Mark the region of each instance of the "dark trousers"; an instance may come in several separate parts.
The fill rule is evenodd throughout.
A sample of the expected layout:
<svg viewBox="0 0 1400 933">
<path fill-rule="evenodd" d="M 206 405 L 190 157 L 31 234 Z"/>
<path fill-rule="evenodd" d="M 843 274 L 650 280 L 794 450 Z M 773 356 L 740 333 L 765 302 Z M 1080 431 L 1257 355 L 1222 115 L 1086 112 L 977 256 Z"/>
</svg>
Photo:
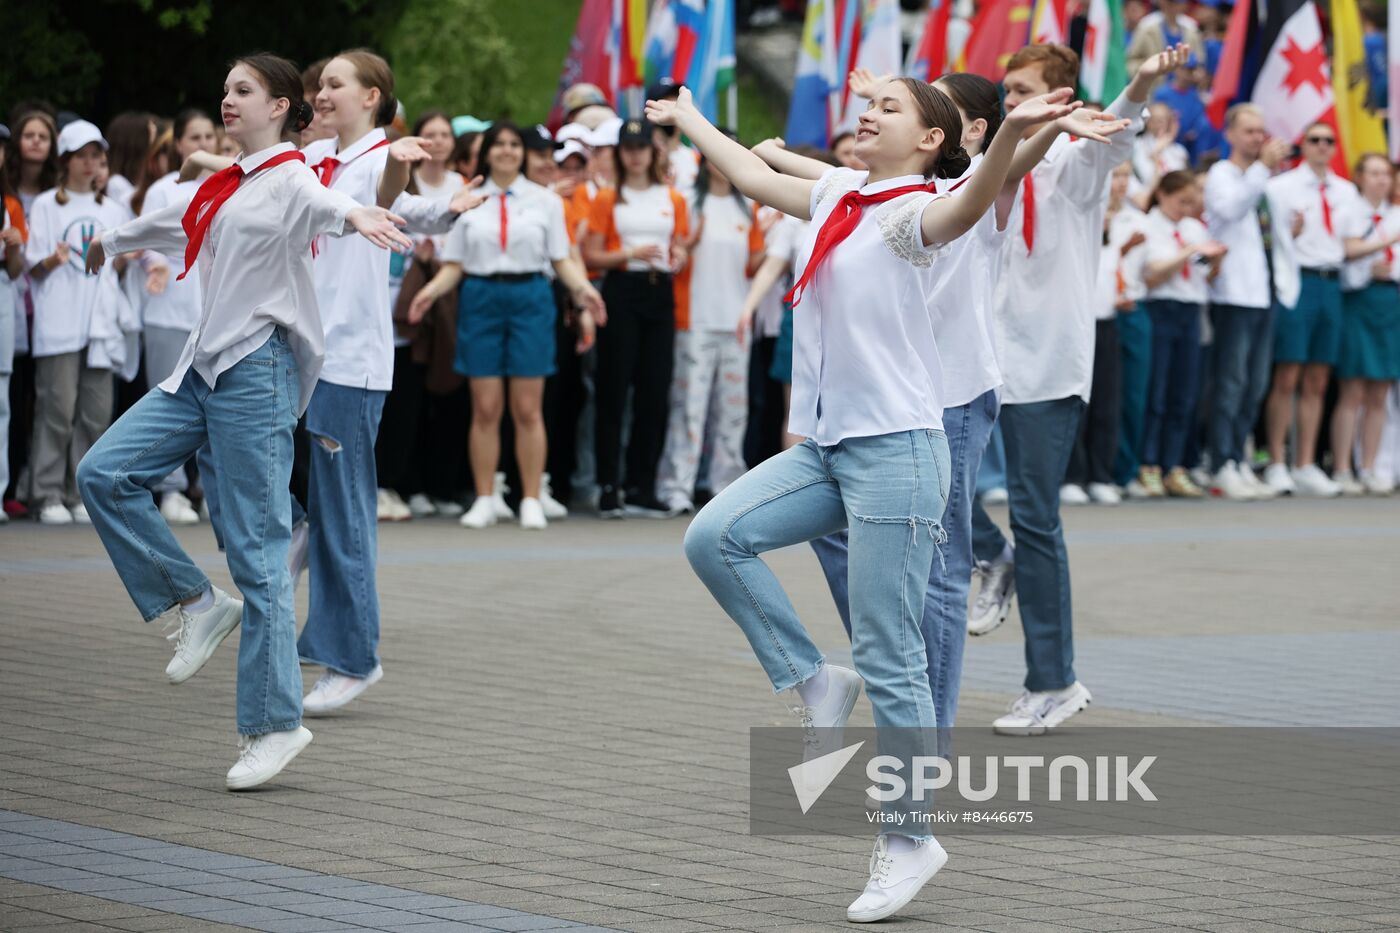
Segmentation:
<svg viewBox="0 0 1400 933">
<path fill-rule="evenodd" d="M 572 478 L 577 466 L 577 435 L 579 419 L 587 403 L 587 387 L 584 380 L 582 356 L 576 350 L 578 335 L 566 322 L 562 310 L 568 303 L 562 284 L 555 282 L 556 301 L 562 312 L 556 316 L 556 373 L 546 380 L 543 406 L 548 444 L 546 470 L 550 475 L 551 493 L 556 500 L 567 505 L 573 499 Z"/>
<path fill-rule="evenodd" d="M 659 273 L 611 271 L 604 280 L 603 294 L 608 310 L 608 325 L 598 333 L 596 446 L 597 480 L 600 487 L 618 487 L 620 479 L 623 416 L 631 389 L 632 416 L 626 455 L 626 489 L 636 497 L 653 498 L 657 464 L 663 449 L 669 411 L 668 402 L 674 362 L 675 326 L 671 276 Z"/>
<path fill-rule="evenodd" d="M 1117 484 L 1126 485 L 1138 476 L 1141 464 L 1140 456 L 1151 376 L 1152 344 L 1152 328 L 1149 313 L 1140 305 L 1133 310 L 1118 315 L 1121 371 L 1121 415 L 1118 450 L 1114 471 Z"/>
<path fill-rule="evenodd" d="M 744 442 L 744 459 L 750 468 L 780 452 L 785 414 L 783 385 L 769 376 L 778 342 L 777 337 L 764 337 L 752 340 L 748 382 L 749 414 Z"/>
<path fill-rule="evenodd" d="M 1114 460 L 1117 452 L 1122 403 L 1122 362 L 1117 319 L 1112 318 L 1096 322 L 1096 340 L 1093 367 L 1091 395 L 1069 463 L 1067 482 L 1082 486 L 1094 483 L 1112 485 Z"/>
<path fill-rule="evenodd" d="M 1200 344 L 1200 309 L 1197 305 L 1171 300 L 1150 300 L 1143 303 L 1152 320 L 1152 368 L 1141 460 L 1144 465 L 1161 467 L 1164 471 L 1185 465 L 1187 434 L 1195 425 L 1196 399 L 1199 390 Z"/>
<path fill-rule="evenodd" d="M 413 361 L 411 346 L 395 347 L 395 353 L 392 388 L 385 401 L 375 449 L 375 457 L 379 486 L 398 492 L 404 499 L 421 490 L 416 468 L 417 441 L 424 402 L 426 367 Z"/>
<path fill-rule="evenodd" d="M 20 478 L 29 461 L 32 436 L 35 398 L 35 371 L 34 358 L 27 354 L 16 354 L 13 361 L 13 371 L 9 380 L 10 413 L 8 450 L 10 485 L 4 492 L 6 499 L 18 498 Z"/>
<path fill-rule="evenodd" d="M 446 394 L 425 393 L 422 418 L 418 438 L 418 463 L 423 491 L 434 500 L 458 500 L 463 490 L 470 487 L 470 478 L 463 479 L 464 469 L 468 472 L 466 451 L 471 415 L 470 387 L 465 384 Z"/>
</svg>

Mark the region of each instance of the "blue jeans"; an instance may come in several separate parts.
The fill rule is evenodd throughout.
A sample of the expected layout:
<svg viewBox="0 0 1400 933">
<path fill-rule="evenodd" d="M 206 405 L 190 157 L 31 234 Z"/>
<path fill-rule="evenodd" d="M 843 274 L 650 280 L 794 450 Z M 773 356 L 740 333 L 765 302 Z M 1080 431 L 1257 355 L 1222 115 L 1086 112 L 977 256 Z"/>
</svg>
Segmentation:
<svg viewBox="0 0 1400 933">
<path fill-rule="evenodd" d="M 976 475 L 976 484 L 975 493 L 979 495 L 991 489 L 1006 487 L 1006 462 L 1004 446 L 999 428 L 994 424 L 982 456 L 979 470 Z"/>
<path fill-rule="evenodd" d="M 147 622 L 209 588 L 210 582 L 179 545 L 153 501 L 151 491 L 208 441 L 223 508 L 221 519 L 229 570 L 244 602 L 238 660 L 237 723 L 240 734 L 255 735 L 297 728 L 301 720 L 301 679 L 296 656 L 293 596 L 286 561 L 290 537 L 290 509 L 286 491 L 292 464 L 292 437 L 298 401 L 298 366 L 280 328 L 266 342 L 221 376 L 212 390 L 192 368 L 174 394 L 152 389 L 108 429 L 83 459 L 78 470 L 78 487 L 95 527 L 137 609 Z"/>
<path fill-rule="evenodd" d="M 1143 303 L 1151 317 L 1153 330 L 1151 379 L 1142 445 L 1142 463 L 1167 470 L 1186 465 L 1187 435 L 1194 425 L 1199 384 L 1201 350 L 1200 343 L 1200 309 L 1198 305 L 1170 300 L 1150 300 Z"/>
<path fill-rule="evenodd" d="M 1244 443 L 1252 430 L 1269 387 L 1272 361 L 1274 308 L 1251 308 L 1220 304 L 1211 307 L 1214 332 L 1215 364 L 1215 393 L 1211 416 L 1212 465 L 1217 469 L 1228 461 L 1244 463 Z"/>
<path fill-rule="evenodd" d="M 1085 404 L 1081 398 L 1073 397 L 1049 401 L 1002 406 L 998 419 L 1006 449 L 1010 523 L 1015 542 L 1015 582 L 1024 636 L 1027 670 L 1025 689 L 1033 691 L 1054 691 L 1074 684 L 1070 574 L 1060 515 L 1059 494 Z M 1002 553 L 1008 542 L 978 502 L 973 505 L 973 551 L 978 560 L 992 560 Z"/>
<path fill-rule="evenodd" d="M 848 439 L 824 448 L 809 440 L 766 460 L 725 489 L 701 510 L 685 534 L 685 550 L 692 567 L 726 613 L 740 626 L 776 692 L 793 687 L 815 675 L 824 661 L 779 582 L 758 555 L 849 528 L 849 597 L 854 665 L 865 683 L 877 727 L 934 728 L 936 721 L 927 675 L 927 657 L 921 627 L 926 587 L 941 534 L 941 519 L 950 489 L 950 461 L 947 440 L 941 431 L 914 430 L 886 435 Z"/>
<path fill-rule="evenodd" d="M 1138 476 L 1141 464 L 1140 456 L 1151 374 L 1152 344 L 1152 326 L 1149 314 L 1139 305 L 1133 311 L 1118 313 L 1119 341 L 1122 368 L 1121 381 L 1122 403 L 1118 450 L 1114 465 L 1114 479 L 1120 485 L 1126 485 Z"/>
<path fill-rule="evenodd" d="M 309 537 L 308 560 L 310 598 L 307 619 L 297 645 L 301 660 L 356 677 L 368 676 L 378 664 L 380 616 L 376 582 L 377 540 L 377 477 L 374 447 L 387 392 L 338 385 L 319 381 L 306 412 L 307 429 L 311 437 L 311 463 L 308 496 Z"/>
<path fill-rule="evenodd" d="M 949 448 L 951 481 L 942 523 L 947 535 L 943 566 L 935 565 L 928 580 L 920 629 L 927 649 L 927 674 L 939 729 L 952 727 L 955 722 L 966 634 L 967 608 L 972 566 L 971 511 L 979 465 L 1000 406 L 994 389 L 965 405 L 944 410 L 943 422 Z M 813 545 L 847 633 L 851 635 L 850 604 L 848 589 L 848 534 L 843 532 L 812 540 Z"/>
</svg>

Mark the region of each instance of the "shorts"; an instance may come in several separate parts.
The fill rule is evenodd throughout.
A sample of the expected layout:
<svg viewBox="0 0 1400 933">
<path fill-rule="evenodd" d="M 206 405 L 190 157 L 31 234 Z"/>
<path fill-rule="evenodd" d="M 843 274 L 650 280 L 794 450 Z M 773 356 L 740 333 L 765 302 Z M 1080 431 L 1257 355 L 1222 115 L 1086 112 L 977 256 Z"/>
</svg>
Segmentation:
<svg viewBox="0 0 1400 933">
<path fill-rule="evenodd" d="M 1335 275 L 1326 276 L 1304 269 L 1301 273 L 1301 288 L 1296 308 L 1280 308 L 1275 324 L 1275 362 L 1336 365 L 1340 354 L 1342 330 L 1342 297 L 1339 278 Z"/>
<path fill-rule="evenodd" d="M 557 309 L 549 282 L 543 273 L 525 276 L 497 277 L 467 276 L 460 292 L 455 372 L 470 378 L 513 377 L 546 377 L 554 374 L 556 349 L 555 324 Z"/>
</svg>

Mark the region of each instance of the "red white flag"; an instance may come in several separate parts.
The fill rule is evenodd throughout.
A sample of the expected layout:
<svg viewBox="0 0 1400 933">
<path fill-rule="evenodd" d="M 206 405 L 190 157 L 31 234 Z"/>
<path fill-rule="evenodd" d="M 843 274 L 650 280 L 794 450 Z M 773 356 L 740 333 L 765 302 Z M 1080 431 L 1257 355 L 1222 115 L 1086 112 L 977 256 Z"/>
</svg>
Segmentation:
<svg viewBox="0 0 1400 933">
<path fill-rule="evenodd" d="M 1267 131 L 1272 135 L 1295 144 L 1311 124 L 1325 119 L 1334 120 L 1334 104 L 1328 51 L 1324 41 L 1317 7 L 1312 0 L 1275 0 L 1268 3 L 1263 45 L 1265 56 L 1254 84 L 1251 101 L 1263 109 Z"/>
</svg>

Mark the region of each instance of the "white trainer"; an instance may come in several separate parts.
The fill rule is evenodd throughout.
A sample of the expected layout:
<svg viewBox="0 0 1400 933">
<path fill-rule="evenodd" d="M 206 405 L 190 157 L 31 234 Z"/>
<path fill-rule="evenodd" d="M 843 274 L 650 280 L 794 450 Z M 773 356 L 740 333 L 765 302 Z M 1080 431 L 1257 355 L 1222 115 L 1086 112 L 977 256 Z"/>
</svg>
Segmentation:
<svg viewBox="0 0 1400 933">
<path fill-rule="evenodd" d="M 846 723 L 860 694 L 863 680 L 855 671 L 828 663 L 825 667 L 828 679 L 827 693 L 814 705 L 805 705 L 795 687 L 790 695 L 796 700 L 789 708 L 798 718 L 803 729 L 804 761 L 814 760 L 840 748 Z"/>
<path fill-rule="evenodd" d="M 544 473 L 542 477 L 540 501 L 546 518 L 552 521 L 566 519 L 569 514 L 568 508 L 553 497 L 550 473 Z"/>
<path fill-rule="evenodd" d="M 461 503 L 454 500 L 446 499 L 432 499 L 432 504 L 436 508 L 437 513 L 445 517 L 457 517 L 465 513 L 465 508 Z"/>
<path fill-rule="evenodd" d="M 379 493 L 381 500 L 381 519 L 394 522 L 407 521 L 413 519 L 413 514 L 397 492 L 391 489 L 381 489 Z"/>
<path fill-rule="evenodd" d="M 1096 504 L 1115 506 L 1121 504 L 1122 496 L 1117 487 L 1113 485 L 1104 483 L 1090 483 L 1087 488 L 1087 492 L 1091 501 Z"/>
<path fill-rule="evenodd" d="M 976 636 L 988 634 L 1002 624 L 1010 613 L 1015 590 L 1014 560 L 999 559 L 991 562 L 977 561 L 974 570 L 983 579 L 968 616 L 968 634 Z"/>
<path fill-rule="evenodd" d="M 1350 470 L 1339 470 L 1334 472 L 1332 479 L 1340 490 L 1340 495 L 1349 497 L 1360 496 L 1366 494 L 1366 488 L 1353 474 Z"/>
<path fill-rule="evenodd" d="M 542 530 L 548 527 L 548 523 L 542 502 L 535 498 L 523 498 L 520 504 L 520 515 L 519 520 L 521 528 L 527 530 Z"/>
<path fill-rule="evenodd" d="M 317 682 L 303 700 L 304 714 L 308 716 L 321 716 L 338 709 L 346 705 L 383 678 L 383 665 L 377 665 L 366 677 L 357 677 L 328 670 Z"/>
<path fill-rule="evenodd" d="M 422 493 L 417 493 L 410 496 L 407 505 L 412 515 L 416 518 L 435 516 L 439 511 L 430 498 Z"/>
<path fill-rule="evenodd" d="M 1146 488 L 1138 479 L 1134 478 L 1124 488 L 1126 497 L 1131 500 L 1145 500 L 1152 497 Z"/>
<path fill-rule="evenodd" d="M 1251 489 L 1255 500 L 1266 501 L 1277 498 L 1280 494 L 1276 489 L 1261 479 L 1251 466 L 1241 462 L 1237 467 L 1237 474 L 1247 487 Z"/>
<path fill-rule="evenodd" d="M 1362 471 L 1359 478 L 1361 483 L 1369 495 L 1380 496 L 1389 496 L 1394 490 L 1394 485 L 1389 479 L 1381 477 L 1372 471 Z"/>
<path fill-rule="evenodd" d="M 1086 491 L 1076 484 L 1067 483 L 1061 486 L 1059 495 L 1061 505 L 1075 506 L 1089 504 L 1091 500 Z"/>
<path fill-rule="evenodd" d="M 1303 496 L 1329 498 L 1339 496 L 1342 488 L 1330 478 L 1315 463 L 1306 466 L 1295 468 L 1292 472 L 1292 478 L 1297 488 L 1297 494 Z"/>
<path fill-rule="evenodd" d="M 304 519 L 292 528 L 291 537 L 288 554 L 288 566 L 293 586 L 294 594 L 308 565 L 309 533 L 309 521 Z"/>
<path fill-rule="evenodd" d="M 917 841 L 913 850 L 896 854 L 891 853 L 887 836 L 882 834 L 877 838 L 870 862 L 870 878 L 863 892 L 847 909 L 847 921 L 859 923 L 875 922 L 889 917 L 908 904 L 922 888 L 947 862 L 948 854 L 935 839 Z"/>
<path fill-rule="evenodd" d="M 1090 691 L 1077 681 L 1063 690 L 1037 692 L 1025 691 L 1011 705 L 1009 712 L 993 722 L 993 729 L 996 734 L 1023 736 L 1042 735 L 1061 724 L 1088 706 L 1092 700 Z"/>
<path fill-rule="evenodd" d="M 508 505 L 505 498 L 509 490 L 506 481 L 506 476 L 504 472 L 497 472 L 494 477 L 493 493 L 491 499 L 496 516 L 498 520 L 510 520 L 515 518 L 515 514 Z"/>
<path fill-rule="evenodd" d="M 72 524 L 74 520 L 72 514 L 61 502 L 52 501 L 45 504 L 39 512 L 39 522 L 46 525 L 65 525 Z"/>
<path fill-rule="evenodd" d="M 470 508 L 461 517 L 459 522 L 462 527 L 476 529 L 483 529 L 495 525 L 499 520 L 495 506 L 493 496 L 478 496 Z"/>
<path fill-rule="evenodd" d="M 166 669 L 166 676 L 171 684 L 183 683 L 199 671 L 222 642 L 240 624 L 244 602 L 212 586 L 213 605 L 203 612 L 191 613 L 181 605 L 171 623 L 178 623 L 178 629 L 169 632 L 167 638 L 175 643 L 175 654 Z"/>
<path fill-rule="evenodd" d="M 279 774 L 313 739 L 313 734 L 306 728 L 300 726 L 296 729 L 255 736 L 240 736 L 239 742 L 240 752 L 239 759 L 226 774 L 226 787 L 230 790 L 244 790 L 259 786 Z"/>
<path fill-rule="evenodd" d="M 1292 495 L 1298 491 L 1294 479 L 1286 465 L 1277 462 L 1271 464 L 1266 468 L 1263 479 L 1264 483 L 1274 490 L 1277 496 Z"/>
<path fill-rule="evenodd" d="M 1195 484 L 1202 489 L 1209 489 L 1212 481 L 1213 477 L 1209 470 L 1203 466 L 1198 466 L 1188 471 L 1189 475 Z"/>
<path fill-rule="evenodd" d="M 1240 474 L 1235 461 L 1227 461 L 1214 476 L 1209 488 L 1212 495 L 1238 501 L 1250 501 L 1256 498 L 1252 487 L 1243 478 Z"/>
<path fill-rule="evenodd" d="M 1008 490 L 1004 487 L 994 487 L 983 492 L 980 496 L 981 501 L 984 506 L 991 505 L 999 505 L 1007 503 L 1009 496 Z"/>
<path fill-rule="evenodd" d="M 82 502 L 78 502 L 69 510 L 74 523 L 82 525 L 92 525 L 91 519 L 85 506 Z"/>
<path fill-rule="evenodd" d="M 160 512 L 163 518 L 172 526 L 197 524 L 200 519 L 199 514 L 193 507 L 191 502 L 182 492 L 172 491 L 163 494 Z"/>
</svg>

